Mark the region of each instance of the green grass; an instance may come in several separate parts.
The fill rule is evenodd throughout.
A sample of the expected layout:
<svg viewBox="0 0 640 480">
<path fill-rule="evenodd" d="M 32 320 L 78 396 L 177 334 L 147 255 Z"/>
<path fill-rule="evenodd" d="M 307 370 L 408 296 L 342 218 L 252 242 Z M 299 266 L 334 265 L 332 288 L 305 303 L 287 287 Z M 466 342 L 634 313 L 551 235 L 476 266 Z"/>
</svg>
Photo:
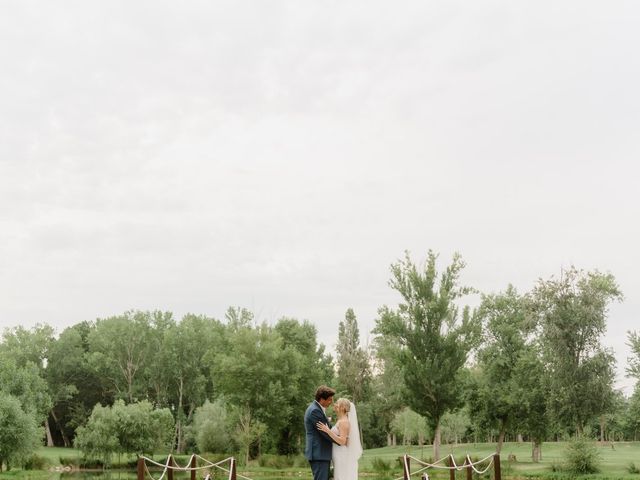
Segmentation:
<svg viewBox="0 0 640 480">
<path fill-rule="evenodd" d="M 553 476 L 552 465 L 563 465 L 565 456 L 566 442 L 551 442 L 542 444 L 542 461 L 534 464 L 531 460 L 531 443 L 504 443 L 501 455 L 501 462 L 503 477 L 512 477 L 523 478 L 531 476 Z M 601 473 L 592 478 L 629 478 L 640 480 L 640 475 L 629 474 L 627 470 L 629 464 L 633 462 L 640 465 L 640 442 L 624 442 L 615 444 L 613 450 L 610 445 L 598 446 L 601 458 L 600 467 Z M 395 468 L 394 472 L 401 472 L 396 459 L 406 453 L 416 458 L 432 461 L 433 453 L 433 446 L 425 446 L 421 448 L 417 446 L 406 447 L 398 446 L 366 450 L 360 462 L 361 471 L 371 471 L 371 462 L 373 458 L 380 458 L 386 461 L 392 461 Z M 463 457 L 468 454 L 475 458 L 481 459 L 495 452 L 495 444 L 478 443 L 476 444 L 445 445 L 441 446 L 440 455 L 445 456 L 451 453 L 457 458 Z M 516 462 L 508 462 L 509 455 L 515 455 Z M 464 473 L 459 471 L 457 479 L 464 480 Z M 418 466 L 415 461 L 411 471 L 418 470 Z M 447 471 L 441 471 L 444 475 L 448 477 Z M 432 469 L 428 473 L 433 476 Z"/>
<path fill-rule="evenodd" d="M 501 454 L 502 478 L 517 479 L 541 478 L 549 480 L 567 480 L 573 477 L 565 473 L 552 472 L 552 465 L 562 465 L 565 457 L 566 442 L 550 442 L 542 444 L 542 461 L 538 463 L 531 462 L 531 445 L 527 443 L 505 443 Z M 597 446 L 601 458 L 599 474 L 582 477 L 582 479 L 605 480 L 640 480 L 640 474 L 632 474 L 628 472 L 629 463 L 633 463 L 640 468 L 640 442 L 623 442 L 612 445 Z M 376 474 L 371 462 L 377 459 L 390 463 L 393 469 L 382 478 L 392 479 L 401 476 L 402 472 L 398 459 L 406 453 L 416 458 L 432 461 L 432 446 L 399 446 L 365 450 L 360 462 L 360 472 L 364 477 Z M 306 465 L 280 469 L 261 467 L 253 460 L 247 467 L 239 467 L 239 472 L 264 479 L 268 477 L 277 478 L 296 476 L 310 477 L 310 471 Z M 481 459 L 495 452 L 495 444 L 479 443 L 475 444 L 445 445 L 441 446 L 441 457 L 452 453 L 457 459 L 469 454 L 475 459 Z M 39 471 L 24 471 L 17 469 L 0 474 L 0 480 L 39 480 L 60 478 L 54 473 Z M 68 448 L 49 448 L 43 447 L 36 451 L 38 455 L 47 458 L 51 467 L 60 466 L 59 457 L 80 457 L 79 450 Z M 435 480 L 444 480 L 449 478 L 448 471 L 429 469 L 429 476 Z M 457 472 L 456 480 L 466 480 L 465 472 Z M 415 472 L 419 467 L 416 462 L 412 462 L 411 470 Z M 515 455 L 516 461 L 508 461 L 509 455 Z M 121 461 L 126 461 L 129 457 L 122 456 Z M 155 455 L 157 459 L 167 455 Z M 489 480 L 489 475 L 481 477 Z M 412 479 L 419 480 L 418 475 Z"/>
</svg>

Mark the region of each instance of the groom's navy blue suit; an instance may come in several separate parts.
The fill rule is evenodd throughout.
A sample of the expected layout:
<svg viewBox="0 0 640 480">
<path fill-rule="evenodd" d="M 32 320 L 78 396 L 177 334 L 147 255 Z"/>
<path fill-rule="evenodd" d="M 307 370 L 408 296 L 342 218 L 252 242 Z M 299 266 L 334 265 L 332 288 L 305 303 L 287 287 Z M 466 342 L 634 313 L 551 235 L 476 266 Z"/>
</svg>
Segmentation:
<svg viewBox="0 0 640 480">
<path fill-rule="evenodd" d="M 305 456 L 310 463 L 314 480 L 328 480 L 329 476 L 329 468 L 332 455 L 332 440 L 328 434 L 317 429 L 316 424 L 318 422 L 325 423 L 332 427 L 322 408 L 318 402 L 314 401 L 308 407 L 304 416 L 304 422 L 306 434 Z"/>
</svg>

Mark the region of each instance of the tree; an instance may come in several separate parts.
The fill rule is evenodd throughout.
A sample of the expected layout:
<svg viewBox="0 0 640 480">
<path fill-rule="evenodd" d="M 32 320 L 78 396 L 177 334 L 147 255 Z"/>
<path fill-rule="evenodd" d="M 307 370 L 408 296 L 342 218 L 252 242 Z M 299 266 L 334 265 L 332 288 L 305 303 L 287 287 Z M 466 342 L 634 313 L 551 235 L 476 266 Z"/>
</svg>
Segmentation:
<svg viewBox="0 0 640 480">
<path fill-rule="evenodd" d="M 402 369 L 408 404 L 416 412 L 427 418 L 434 433 L 434 457 L 440 458 L 440 422 L 444 414 L 460 406 L 462 399 L 462 385 L 460 374 L 468 355 L 478 336 L 478 324 L 471 316 L 468 308 L 464 308 L 461 321 L 456 302 L 471 290 L 458 285 L 460 273 L 465 264 L 459 255 L 455 254 L 451 264 L 439 275 L 436 269 L 436 254 L 429 250 L 426 266 L 419 269 L 413 264 L 407 252 L 404 260 L 391 266 L 392 278 L 389 284 L 402 296 L 402 301 L 395 310 L 384 306 L 379 311 L 375 332 L 395 340 L 399 346 L 397 360 Z"/>
<path fill-rule="evenodd" d="M 98 403 L 94 408 L 86 424 L 77 428 L 74 443 L 75 447 L 81 450 L 84 456 L 92 458 L 99 458 L 108 466 L 111 462 L 112 456 L 119 451 L 119 442 L 114 414 L 111 407 L 103 407 Z"/>
<path fill-rule="evenodd" d="M 1 349 L 3 355 L 15 362 L 16 367 L 23 369 L 29 369 L 36 375 L 42 378 L 46 378 L 45 368 L 48 364 L 48 358 L 54 339 L 54 331 L 52 327 L 46 324 L 37 324 L 32 329 L 28 330 L 21 326 L 10 329 L 5 329 Z M 52 407 L 51 394 L 41 394 L 38 403 L 35 407 L 37 419 L 44 423 L 48 446 L 53 446 L 51 431 L 46 412 Z M 39 385 L 36 390 L 42 390 Z M 36 380 L 35 383 L 43 383 Z M 48 389 L 45 385 L 44 390 Z"/>
<path fill-rule="evenodd" d="M 367 398 L 371 380 L 371 369 L 367 352 L 360 347 L 360 339 L 358 326 L 355 314 L 350 307 L 345 314 L 345 319 L 339 323 L 338 337 L 338 341 L 336 349 L 337 357 L 337 383 L 338 389 L 346 392 L 351 395 L 352 401 L 357 404 Z"/>
<path fill-rule="evenodd" d="M 417 438 L 419 446 L 423 446 L 425 436 L 429 433 L 426 419 L 408 408 L 404 408 L 395 414 L 391 423 L 391 427 L 395 434 L 402 438 L 403 445 L 411 445 Z"/>
<path fill-rule="evenodd" d="M 396 434 L 391 424 L 397 412 L 406 407 L 406 398 L 402 367 L 398 361 L 401 346 L 394 338 L 377 335 L 373 340 L 373 371 L 377 374 L 372 377 L 372 394 L 369 402 L 359 406 L 359 418 L 363 435 L 362 439 L 369 447 L 376 446 L 396 446 Z"/>
<path fill-rule="evenodd" d="M 627 376 L 633 377 L 640 382 L 640 336 L 636 331 L 632 331 L 627 332 L 628 338 L 627 345 L 630 347 L 632 355 L 628 359 L 628 366 L 626 369 Z"/>
<path fill-rule="evenodd" d="M 135 312 L 131 311 L 119 316 L 96 320 L 95 329 L 89 334 L 89 363 L 94 369 L 106 382 L 105 386 L 113 391 L 116 397 L 125 399 L 130 403 L 147 396 L 147 382 L 145 369 L 148 365 L 152 356 L 158 352 L 159 346 L 156 336 L 153 331 L 156 326 L 163 328 L 171 321 L 171 312 Z"/>
<path fill-rule="evenodd" d="M 571 267 L 558 279 L 552 278 L 547 281 L 539 281 L 532 295 L 534 308 L 541 328 L 540 337 L 548 375 L 551 413 L 561 426 L 573 426 L 579 435 L 591 419 L 606 412 L 612 399 L 614 358 L 611 352 L 603 348 L 600 342 L 605 331 L 608 306 L 613 300 L 622 300 L 622 295 L 612 275 L 598 272 L 585 272 Z"/>
<path fill-rule="evenodd" d="M 106 405 L 112 404 L 114 400 L 113 390 L 105 388 L 103 380 L 89 363 L 89 337 L 96 327 L 93 323 L 84 321 L 66 328 L 52 344 L 48 353 L 48 360 L 45 374 L 48 386 L 53 398 L 53 407 L 50 412 L 50 418 L 58 428 L 58 432 L 52 431 L 64 445 L 72 445 L 76 428 L 86 423 L 95 405 L 99 403 Z M 78 390 L 76 394 L 72 394 L 74 388 Z"/>
<path fill-rule="evenodd" d="M 66 412 L 70 403 L 78 392 L 77 384 L 81 384 L 87 377 L 79 372 L 86 370 L 85 352 L 80 334 L 76 329 L 69 328 L 63 331 L 57 339 L 53 341 L 49 349 L 47 366 L 45 376 L 52 399 L 52 406 L 49 415 L 58 431 L 65 447 L 71 446 L 71 442 L 61 418 Z"/>
<path fill-rule="evenodd" d="M 157 449 L 169 449 L 172 440 L 174 424 L 171 412 L 167 409 L 153 409 L 152 405 L 147 401 L 126 405 L 123 400 L 117 400 L 113 406 L 103 407 L 99 404 L 95 406 L 87 424 L 78 428 L 74 445 L 81 450 L 84 455 L 103 459 L 105 464 L 109 464 L 114 453 L 136 453 L 140 455 L 150 453 Z"/>
<path fill-rule="evenodd" d="M 478 318 L 483 322 L 485 335 L 477 356 L 480 369 L 477 375 L 473 377 L 475 381 L 470 393 L 469 400 L 472 414 L 484 419 L 487 426 L 497 426 L 499 433 L 496 452 L 500 453 L 507 429 L 517 421 L 521 405 L 518 400 L 517 390 L 522 387 L 514 378 L 514 372 L 522 355 L 526 352 L 527 319 L 524 300 L 510 284 L 505 292 L 497 294 L 483 296 L 482 302 L 478 310 Z"/>
<path fill-rule="evenodd" d="M 242 327 L 233 332 L 229 332 L 229 346 L 223 351 L 217 352 L 211 361 L 211 370 L 215 387 L 219 394 L 224 395 L 230 403 L 238 407 L 243 413 L 237 417 L 244 422 L 240 431 L 244 440 L 251 437 L 250 432 L 264 433 L 262 429 L 253 429 L 253 425 L 260 423 L 269 425 L 269 437 L 265 440 L 276 444 L 279 432 L 284 428 L 290 413 L 288 404 L 281 404 L 268 400 L 281 397 L 281 393 L 290 380 L 280 361 L 283 353 L 283 340 L 266 323 L 255 328 Z M 260 450 L 262 437 L 254 438 Z"/>
<path fill-rule="evenodd" d="M 300 322 L 291 318 L 280 318 L 274 328 L 274 332 L 279 336 L 282 343 L 282 350 L 280 354 L 279 365 L 285 379 L 280 394 L 280 414 L 283 418 L 283 424 L 276 447 L 279 454 L 293 454 L 298 452 L 304 435 L 304 426 L 300 419 L 300 415 L 313 397 L 314 392 L 318 385 L 329 383 L 333 375 L 333 362 L 331 356 L 325 353 L 325 346 L 317 343 L 317 331 L 315 326 L 307 321 Z"/>
<path fill-rule="evenodd" d="M 539 351 L 535 345 L 529 345 L 518 359 L 513 371 L 513 384 L 519 386 L 514 392 L 514 403 L 518 405 L 518 411 L 516 427 L 524 434 L 528 434 L 532 444 L 532 462 L 540 462 L 542 444 L 549 430 L 548 401 L 548 385 L 545 368 Z"/>
<path fill-rule="evenodd" d="M 202 406 L 197 408 L 194 414 L 193 428 L 196 444 L 201 453 L 209 452 L 222 453 L 228 453 L 233 451 L 233 445 L 231 432 L 232 428 L 227 407 L 222 399 L 218 399 L 212 403 L 207 400 Z"/>
<path fill-rule="evenodd" d="M 204 316 L 186 314 L 178 324 L 171 324 L 164 330 L 160 348 L 150 361 L 149 370 L 157 405 L 169 405 L 175 408 L 176 427 L 175 436 L 176 449 L 179 454 L 185 449 L 185 426 L 191 422 L 195 409 L 205 401 L 210 382 L 208 368 L 205 359 L 209 352 L 218 352 L 224 336 L 224 326 L 217 320 Z"/>
<path fill-rule="evenodd" d="M 2 465 L 6 464 L 8 471 L 12 464 L 18 463 L 23 460 L 35 450 L 40 442 L 41 433 L 36 420 L 32 415 L 24 411 L 18 398 L 4 392 L 0 392 L 0 472 L 2 469 Z"/>
<path fill-rule="evenodd" d="M 450 443 L 458 444 L 464 437 L 471 424 L 468 411 L 464 408 L 453 412 L 448 412 L 443 416 L 441 421 L 442 429 L 442 435 L 447 443 L 452 444 Z"/>
</svg>

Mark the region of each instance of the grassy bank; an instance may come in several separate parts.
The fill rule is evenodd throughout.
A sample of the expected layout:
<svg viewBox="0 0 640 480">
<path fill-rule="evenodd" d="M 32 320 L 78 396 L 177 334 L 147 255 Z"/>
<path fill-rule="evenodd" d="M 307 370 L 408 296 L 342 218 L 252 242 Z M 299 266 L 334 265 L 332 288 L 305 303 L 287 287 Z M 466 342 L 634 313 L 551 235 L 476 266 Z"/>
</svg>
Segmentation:
<svg viewBox="0 0 640 480">
<path fill-rule="evenodd" d="M 567 444 L 563 442 L 542 444 L 542 461 L 536 464 L 531 461 L 531 446 L 527 443 L 506 443 L 503 448 L 501 459 L 503 477 L 512 479 L 543 478 L 551 480 L 564 480 L 574 477 L 562 472 Z M 374 475 L 389 479 L 401 476 L 402 472 L 399 460 L 405 453 L 428 462 L 433 462 L 431 446 L 399 446 L 365 450 L 360 462 L 360 471 L 363 477 Z M 632 480 L 640 480 L 640 474 L 629 473 L 629 466 L 633 463 L 640 469 L 640 442 L 625 442 L 597 447 L 601 460 L 599 474 L 582 477 L 584 479 L 615 480 L 619 479 Z M 50 448 L 42 447 L 36 454 L 45 461 L 42 467 L 27 471 L 16 469 L 0 474 L 0 479 L 30 480 L 59 479 L 61 474 L 55 471 L 62 467 L 60 459 L 67 463 L 71 459 L 79 459 L 81 454 L 78 450 L 66 448 Z M 289 461 L 290 466 L 273 466 L 264 459 L 272 456 L 264 456 L 262 461 L 252 460 L 249 465 L 239 467 L 239 472 L 251 477 L 310 477 L 310 472 L 304 459 L 299 456 Z M 495 444 L 478 443 L 474 444 L 446 445 L 441 448 L 441 455 L 453 454 L 457 460 L 469 454 L 475 459 L 481 459 L 495 452 Z M 431 479 L 449 479 L 448 471 L 428 469 Z M 134 456 L 122 456 L 113 460 L 122 465 L 135 460 Z M 414 461 L 411 466 L 414 473 L 421 467 Z M 458 472 L 456 479 L 466 480 L 464 472 Z M 156 459 L 167 458 L 162 455 L 155 455 Z M 62 473 L 62 479 L 68 476 Z M 187 463 L 183 458 L 180 463 Z"/>
</svg>

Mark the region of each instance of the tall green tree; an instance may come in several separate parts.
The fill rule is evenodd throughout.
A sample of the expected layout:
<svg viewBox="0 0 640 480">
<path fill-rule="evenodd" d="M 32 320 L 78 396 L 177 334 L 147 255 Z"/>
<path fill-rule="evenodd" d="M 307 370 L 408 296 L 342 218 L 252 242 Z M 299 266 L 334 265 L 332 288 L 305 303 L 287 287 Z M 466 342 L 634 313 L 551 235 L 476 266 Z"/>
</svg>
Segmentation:
<svg viewBox="0 0 640 480">
<path fill-rule="evenodd" d="M 89 351 L 88 360 L 94 371 L 104 379 L 106 388 L 112 391 L 117 398 L 121 398 L 130 403 L 147 397 L 149 381 L 147 368 L 154 355 L 158 354 L 160 346 L 159 340 L 160 336 L 156 334 L 158 329 L 163 329 L 171 320 L 171 312 L 151 312 L 131 311 L 119 316 L 96 320 L 95 329 L 91 331 L 88 339 L 89 345 Z"/>
<path fill-rule="evenodd" d="M 407 406 L 402 367 L 399 362 L 401 346 L 397 340 L 387 336 L 377 335 L 373 340 L 373 369 L 376 373 L 372 378 L 371 397 L 368 402 L 359 406 L 359 419 L 363 433 L 362 440 L 367 447 L 395 446 L 397 433 L 391 426 L 396 413 Z"/>
<path fill-rule="evenodd" d="M 532 447 L 532 461 L 536 463 L 540 461 L 542 453 L 542 444 L 548 434 L 550 426 L 548 411 L 548 388 L 547 373 L 542 359 L 542 355 L 537 344 L 529 345 L 518 359 L 512 374 L 513 384 L 518 386 L 513 393 L 515 403 L 518 407 L 517 424 L 515 425 L 518 431 L 529 436 Z"/>
<path fill-rule="evenodd" d="M 622 299 L 622 294 L 613 276 L 596 271 L 587 272 L 571 267 L 558 278 L 538 282 L 532 293 L 534 309 L 540 324 L 540 338 L 543 350 L 549 384 L 551 413 L 560 426 L 573 426 L 578 434 L 582 433 L 584 426 L 592 419 L 606 412 L 613 397 L 614 355 L 602 346 L 601 341 L 606 329 L 606 322 L 609 304 L 613 301 Z"/>
<path fill-rule="evenodd" d="M 275 443 L 289 415 L 289 405 L 271 401 L 271 399 L 281 399 L 281 393 L 289 380 L 280 362 L 283 349 L 282 339 L 265 323 L 256 327 L 242 327 L 229 334 L 229 343 L 227 348 L 211 357 L 211 369 L 214 385 L 218 393 L 224 395 L 232 405 L 237 406 L 243 413 L 238 417 L 243 421 L 239 433 L 243 439 L 254 438 L 248 433 L 255 432 L 261 435 L 253 439 L 258 449 L 263 448 L 263 442 Z M 259 424 L 265 424 L 270 426 L 268 438 L 262 438 L 263 429 L 253 427 Z"/>
<path fill-rule="evenodd" d="M 50 419 L 57 428 L 56 439 L 60 444 L 68 446 L 72 445 L 77 427 L 85 424 L 95 405 L 99 403 L 109 405 L 114 402 L 114 393 L 111 388 L 106 388 L 103 379 L 96 370 L 89 363 L 89 336 L 95 329 L 95 325 L 91 322 L 84 321 L 71 326 L 62 331 L 60 335 L 50 347 L 46 373 L 46 377 L 53 400 L 53 407 L 50 413 Z M 74 387 L 78 393 L 73 394 Z"/>
<path fill-rule="evenodd" d="M 337 370 L 337 385 L 338 389 L 345 392 L 350 395 L 353 402 L 358 404 L 362 401 L 367 399 L 369 393 L 371 378 L 371 368 L 368 354 L 360 345 L 360 335 L 356 316 L 353 310 L 350 308 L 346 311 L 344 320 L 339 323 L 338 336 L 338 340 L 336 348 L 337 360 L 336 364 Z"/>
<path fill-rule="evenodd" d="M 528 325 L 524 299 L 519 295 L 514 287 L 510 285 L 504 293 L 485 295 L 478 310 L 478 317 L 483 323 L 484 338 L 477 356 L 480 369 L 477 375 L 472 377 L 475 381 L 469 397 L 472 415 L 483 417 L 487 425 L 497 427 L 499 434 L 496 448 L 497 454 L 501 451 L 507 429 L 513 425 L 521 413 L 517 390 L 521 387 L 514 375 L 520 358 L 526 353 L 527 345 L 526 341 Z"/>
<path fill-rule="evenodd" d="M 8 471 L 14 464 L 19 463 L 35 451 L 40 442 L 41 434 L 41 429 L 38 428 L 38 424 L 34 416 L 24 410 L 19 399 L 12 395 L 0 391 L 0 471 L 2 471 L 2 464 L 6 465 Z"/>
<path fill-rule="evenodd" d="M 232 453 L 234 450 L 230 412 L 221 397 L 212 403 L 207 400 L 203 405 L 197 408 L 194 414 L 193 429 L 196 444 L 200 452 Z"/>
<path fill-rule="evenodd" d="M 186 314 L 177 325 L 175 324 L 166 330 L 160 351 L 152 360 L 152 378 L 156 379 L 157 387 L 166 389 L 164 403 L 157 399 L 156 405 L 171 405 L 175 410 L 176 421 L 175 442 L 177 452 L 182 453 L 185 447 L 185 425 L 191 423 L 196 408 L 204 403 L 210 386 L 209 369 L 205 360 L 209 352 L 221 352 L 224 334 L 224 326 L 217 320 L 205 316 Z"/>
<path fill-rule="evenodd" d="M 48 364 L 48 359 L 51 347 L 54 342 L 54 329 L 50 326 L 46 324 L 37 324 L 29 330 L 21 326 L 5 330 L 3 336 L 3 341 L 0 347 L 1 352 L 8 357 L 10 357 L 17 367 L 31 369 L 41 378 L 45 380 L 46 376 L 45 370 Z M 40 418 L 40 414 L 44 413 L 43 423 L 44 423 L 48 446 L 53 446 L 53 442 L 50 425 L 46 413 L 40 411 L 37 417 Z M 52 406 L 51 396 L 47 392 L 46 399 L 42 398 L 48 409 Z"/>
<path fill-rule="evenodd" d="M 627 376 L 633 377 L 640 383 L 640 335 L 635 331 L 627 331 L 628 339 L 627 345 L 631 348 L 631 356 L 628 357 L 628 365 L 626 369 Z"/>
<path fill-rule="evenodd" d="M 437 254 L 429 250 L 426 264 L 419 268 L 413 263 L 407 253 L 404 260 L 392 265 L 390 286 L 400 294 L 401 301 L 395 310 L 385 306 L 380 309 L 375 331 L 380 335 L 392 338 L 400 347 L 397 352 L 397 360 L 402 369 L 408 404 L 416 412 L 427 418 L 434 433 L 434 458 L 440 458 L 441 429 L 439 425 L 444 414 L 461 406 L 463 396 L 461 373 L 469 352 L 474 346 L 479 334 L 478 322 L 473 319 L 468 308 L 464 309 L 460 317 L 457 303 L 470 289 L 459 285 L 459 279 L 464 263 L 459 255 L 455 254 L 451 264 L 439 274 L 436 267 Z"/>
<path fill-rule="evenodd" d="M 308 321 L 301 321 L 291 318 L 282 318 L 275 324 L 274 331 L 281 339 L 282 345 L 279 363 L 285 378 L 280 396 L 281 415 L 284 421 L 276 447 L 278 454 L 293 454 L 298 452 L 304 437 L 304 426 L 300 419 L 300 414 L 304 411 L 311 400 L 318 385 L 329 383 L 333 375 L 333 361 L 330 355 L 325 352 L 325 346 L 317 342 L 317 328 Z"/>
</svg>

